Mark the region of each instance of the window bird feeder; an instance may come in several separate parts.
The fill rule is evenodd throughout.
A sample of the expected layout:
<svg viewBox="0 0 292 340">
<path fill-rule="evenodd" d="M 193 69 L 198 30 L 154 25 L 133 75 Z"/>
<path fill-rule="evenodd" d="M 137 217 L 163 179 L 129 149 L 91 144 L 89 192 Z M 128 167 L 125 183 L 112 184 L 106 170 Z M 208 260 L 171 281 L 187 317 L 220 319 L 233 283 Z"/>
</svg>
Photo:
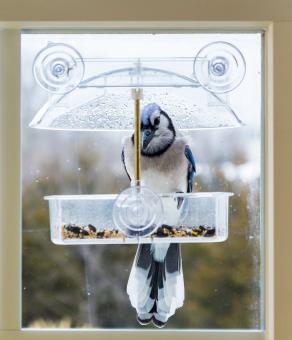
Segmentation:
<svg viewBox="0 0 292 340">
<path fill-rule="evenodd" d="M 168 112 L 177 129 L 188 130 L 243 126 L 242 121 L 225 99 L 226 93 L 235 89 L 243 80 L 246 70 L 244 57 L 234 45 L 226 42 L 215 42 L 203 47 L 194 58 L 149 58 L 119 59 L 83 58 L 75 48 L 63 43 L 50 43 L 37 54 L 33 67 L 34 76 L 38 84 L 51 94 L 48 100 L 35 116 L 29 125 L 33 128 L 59 130 L 96 131 L 134 130 L 135 158 L 135 180 L 130 188 L 117 195 L 94 195 L 48 196 L 44 198 L 49 201 L 52 242 L 59 244 L 97 244 L 101 243 L 114 244 L 130 243 L 173 242 L 218 242 L 226 240 L 228 235 L 228 201 L 231 193 L 217 192 L 179 193 L 157 194 L 143 185 L 143 175 L 140 164 L 140 107 L 155 101 Z M 183 202 L 177 210 L 178 200 Z"/>
</svg>

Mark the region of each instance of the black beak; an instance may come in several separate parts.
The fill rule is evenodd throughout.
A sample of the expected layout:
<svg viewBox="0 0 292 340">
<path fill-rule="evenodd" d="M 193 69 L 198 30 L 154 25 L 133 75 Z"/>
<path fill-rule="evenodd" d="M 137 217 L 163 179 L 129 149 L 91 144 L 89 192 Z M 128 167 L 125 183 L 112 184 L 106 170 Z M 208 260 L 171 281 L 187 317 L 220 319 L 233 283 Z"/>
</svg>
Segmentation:
<svg viewBox="0 0 292 340">
<path fill-rule="evenodd" d="M 142 149 L 144 149 L 145 150 L 151 141 L 154 135 L 154 131 L 150 130 L 146 130 L 142 132 Z"/>
</svg>

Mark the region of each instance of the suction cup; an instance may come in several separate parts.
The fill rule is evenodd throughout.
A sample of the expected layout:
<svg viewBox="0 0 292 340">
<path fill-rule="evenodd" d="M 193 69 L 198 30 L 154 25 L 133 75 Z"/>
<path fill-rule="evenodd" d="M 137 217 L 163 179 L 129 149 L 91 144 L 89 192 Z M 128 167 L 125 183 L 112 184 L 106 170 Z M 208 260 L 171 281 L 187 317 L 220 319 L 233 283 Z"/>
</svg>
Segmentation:
<svg viewBox="0 0 292 340">
<path fill-rule="evenodd" d="M 49 43 L 46 47 L 39 51 L 35 58 L 33 65 L 33 73 L 35 79 L 40 86 L 49 92 L 60 94 L 68 93 L 77 87 L 82 79 L 84 74 L 84 63 L 81 55 L 77 50 L 69 45 L 61 43 Z"/>
<path fill-rule="evenodd" d="M 246 65 L 244 57 L 238 48 L 231 44 L 226 42 L 222 42 L 218 42 L 210 43 L 201 49 L 196 56 L 194 63 L 194 75 L 203 88 L 211 92 L 218 93 L 223 93 L 231 91 L 237 87 L 242 81 L 245 75 L 246 69 Z"/>
<path fill-rule="evenodd" d="M 141 186 L 133 186 L 122 192 L 118 197 L 115 202 L 113 210 L 113 219 L 116 226 L 119 229 L 128 237 L 137 237 L 139 236 L 144 237 L 149 235 L 156 231 L 157 228 L 161 225 L 163 216 L 163 205 L 159 196 L 147 187 Z"/>
</svg>

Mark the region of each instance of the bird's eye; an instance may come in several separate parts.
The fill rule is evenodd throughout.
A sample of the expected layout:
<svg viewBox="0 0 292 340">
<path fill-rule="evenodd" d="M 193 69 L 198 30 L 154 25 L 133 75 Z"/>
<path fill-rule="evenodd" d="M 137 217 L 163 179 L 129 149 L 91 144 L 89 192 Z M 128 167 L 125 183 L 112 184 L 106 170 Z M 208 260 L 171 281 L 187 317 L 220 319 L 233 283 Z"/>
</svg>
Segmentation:
<svg viewBox="0 0 292 340">
<path fill-rule="evenodd" d="M 160 117 L 156 117 L 154 120 L 154 125 L 156 126 L 160 124 Z"/>
<path fill-rule="evenodd" d="M 151 132 L 150 130 L 146 130 L 145 133 L 146 136 L 148 136 L 152 133 Z"/>
</svg>

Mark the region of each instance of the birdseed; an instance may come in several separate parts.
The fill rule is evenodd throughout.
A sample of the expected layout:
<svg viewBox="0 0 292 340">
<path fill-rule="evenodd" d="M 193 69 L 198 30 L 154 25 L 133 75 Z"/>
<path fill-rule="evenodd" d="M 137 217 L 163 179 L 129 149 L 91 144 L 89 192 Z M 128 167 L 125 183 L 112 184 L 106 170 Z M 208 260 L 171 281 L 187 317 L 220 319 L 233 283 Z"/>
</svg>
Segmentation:
<svg viewBox="0 0 292 340">
<path fill-rule="evenodd" d="M 62 225 L 62 236 L 63 240 L 68 239 L 125 239 L 126 237 L 122 232 L 116 229 L 104 229 L 100 230 L 91 224 L 84 226 L 78 226 L 78 225 L 69 223 Z M 215 235 L 215 228 L 211 226 L 207 225 L 202 225 L 195 227 L 190 228 L 185 226 L 176 227 L 172 227 L 167 225 L 163 225 L 157 229 L 158 230 L 149 237 L 152 239 L 159 238 L 172 237 L 170 238 L 189 237 L 191 238 L 196 237 L 211 237 Z"/>
</svg>

